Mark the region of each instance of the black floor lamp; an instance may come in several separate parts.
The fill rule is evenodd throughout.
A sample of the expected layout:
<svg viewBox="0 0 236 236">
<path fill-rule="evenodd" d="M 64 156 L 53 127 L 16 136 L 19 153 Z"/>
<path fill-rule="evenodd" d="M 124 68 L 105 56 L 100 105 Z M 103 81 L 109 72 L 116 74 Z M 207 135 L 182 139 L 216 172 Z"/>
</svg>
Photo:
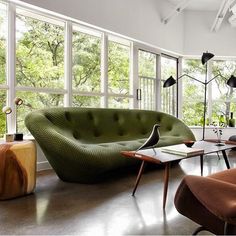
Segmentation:
<svg viewBox="0 0 236 236">
<path fill-rule="evenodd" d="M 207 70 L 207 63 L 210 59 L 214 57 L 214 54 L 208 52 L 204 52 L 202 56 L 201 61 L 203 65 L 206 65 L 206 70 L 205 81 L 203 82 L 193 77 L 188 75 L 189 74 L 184 74 L 178 77 L 177 80 L 177 81 L 183 77 L 185 77 L 185 76 L 194 80 L 204 85 L 204 104 L 203 123 L 203 127 L 202 140 L 206 139 L 205 138 L 205 130 L 206 120 L 207 102 L 207 85 L 213 80 L 220 76 L 223 77 L 221 74 L 216 75 L 216 76 L 209 80 L 208 81 Z M 171 76 L 164 82 L 163 86 L 164 88 L 169 87 L 175 84 L 176 82 L 176 80 Z M 231 87 L 236 88 L 236 78 L 234 75 L 230 75 L 232 76 L 228 79 L 227 84 L 228 85 Z M 178 100 L 178 88 L 177 90 L 177 102 Z M 177 108 L 178 110 L 178 107 Z"/>
</svg>

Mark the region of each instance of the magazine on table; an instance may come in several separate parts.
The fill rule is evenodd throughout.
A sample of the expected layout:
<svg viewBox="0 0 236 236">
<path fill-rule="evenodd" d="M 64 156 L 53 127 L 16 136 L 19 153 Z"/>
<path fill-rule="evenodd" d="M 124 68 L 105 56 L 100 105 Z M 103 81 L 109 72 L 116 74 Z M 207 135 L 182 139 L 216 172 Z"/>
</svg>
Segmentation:
<svg viewBox="0 0 236 236">
<path fill-rule="evenodd" d="M 196 148 L 192 148 L 188 147 L 184 144 L 177 144 L 179 145 L 174 145 L 161 148 L 161 151 L 167 153 L 179 155 L 189 157 L 187 156 L 191 156 L 200 155 L 204 153 L 204 150 L 202 149 Z"/>
</svg>

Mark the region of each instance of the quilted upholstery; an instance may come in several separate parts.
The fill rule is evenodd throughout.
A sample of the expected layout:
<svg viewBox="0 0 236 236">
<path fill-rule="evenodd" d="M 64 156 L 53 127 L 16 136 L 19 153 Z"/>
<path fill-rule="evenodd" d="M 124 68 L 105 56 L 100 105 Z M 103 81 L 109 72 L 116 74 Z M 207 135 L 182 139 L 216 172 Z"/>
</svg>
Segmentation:
<svg viewBox="0 0 236 236">
<path fill-rule="evenodd" d="M 32 112 L 27 115 L 25 121 L 26 126 L 34 137 L 42 149 L 47 159 L 58 175 L 62 180 L 71 182 L 90 183 L 94 182 L 104 174 L 115 169 L 137 164 L 138 161 L 122 157 L 120 151 L 137 149 L 146 139 L 149 135 L 154 124 L 160 124 L 160 140 L 157 146 L 163 146 L 180 143 L 187 139 L 195 139 L 193 134 L 189 128 L 180 120 L 170 115 L 161 112 L 138 110 L 106 109 L 98 108 L 51 108 Z"/>
</svg>

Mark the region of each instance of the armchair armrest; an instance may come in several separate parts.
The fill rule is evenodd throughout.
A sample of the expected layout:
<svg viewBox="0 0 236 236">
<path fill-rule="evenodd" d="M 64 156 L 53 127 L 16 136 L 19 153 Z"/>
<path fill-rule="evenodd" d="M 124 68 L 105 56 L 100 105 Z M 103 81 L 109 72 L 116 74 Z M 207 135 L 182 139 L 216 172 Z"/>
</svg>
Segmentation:
<svg viewBox="0 0 236 236">
<path fill-rule="evenodd" d="M 193 176 L 189 175 L 184 178 L 188 187 L 199 201 L 210 211 L 217 216 L 222 220 L 229 223 L 236 224 L 236 185 L 208 177 Z"/>
</svg>

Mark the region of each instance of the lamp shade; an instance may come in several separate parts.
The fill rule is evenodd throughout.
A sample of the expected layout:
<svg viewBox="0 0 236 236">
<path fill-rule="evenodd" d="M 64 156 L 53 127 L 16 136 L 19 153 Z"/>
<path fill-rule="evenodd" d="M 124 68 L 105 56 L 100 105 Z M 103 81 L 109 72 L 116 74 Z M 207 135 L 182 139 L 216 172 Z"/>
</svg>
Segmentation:
<svg viewBox="0 0 236 236">
<path fill-rule="evenodd" d="M 212 58 L 214 57 L 214 54 L 208 52 L 204 52 L 206 53 L 203 53 L 201 60 L 201 61 L 203 65 Z"/>
<path fill-rule="evenodd" d="M 227 82 L 227 86 L 228 85 L 231 87 L 236 88 L 236 77 L 233 75 L 231 75 Z"/>
<path fill-rule="evenodd" d="M 169 87 L 175 84 L 176 82 L 176 80 L 172 77 L 174 76 L 171 76 L 164 82 L 163 87 Z"/>
<path fill-rule="evenodd" d="M 14 101 L 15 105 L 19 106 L 23 104 L 23 100 L 21 98 L 17 97 L 14 99 Z"/>
</svg>

